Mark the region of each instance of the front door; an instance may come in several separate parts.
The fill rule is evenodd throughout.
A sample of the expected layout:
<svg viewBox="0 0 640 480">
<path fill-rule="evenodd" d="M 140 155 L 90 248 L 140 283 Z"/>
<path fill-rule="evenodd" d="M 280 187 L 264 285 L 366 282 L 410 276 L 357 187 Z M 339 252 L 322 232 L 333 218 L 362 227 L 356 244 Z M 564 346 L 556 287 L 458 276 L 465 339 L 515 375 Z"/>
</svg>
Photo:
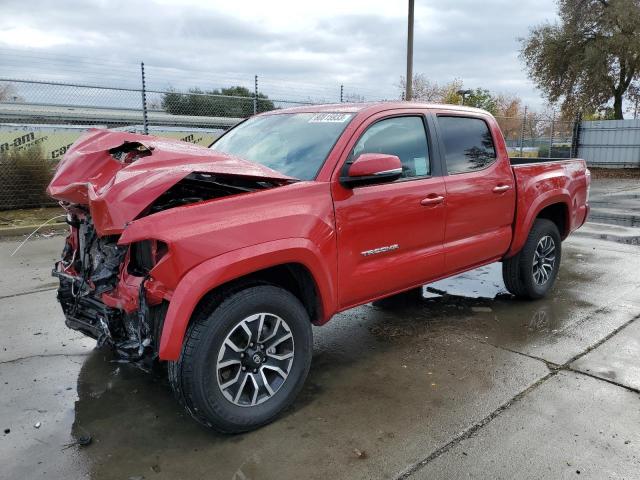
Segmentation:
<svg viewBox="0 0 640 480">
<path fill-rule="evenodd" d="M 338 287 L 340 308 L 344 308 L 421 284 L 441 273 L 444 266 L 443 246 L 445 215 L 445 188 L 442 176 L 435 176 L 430 154 L 424 116 L 417 114 L 375 119 L 360 130 L 360 135 L 347 160 L 356 158 L 363 153 L 383 153 L 399 156 L 403 166 L 403 177 L 391 183 L 346 188 L 336 182 L 333 191 L 337 230 L 338 254 Z"/>
</svg>

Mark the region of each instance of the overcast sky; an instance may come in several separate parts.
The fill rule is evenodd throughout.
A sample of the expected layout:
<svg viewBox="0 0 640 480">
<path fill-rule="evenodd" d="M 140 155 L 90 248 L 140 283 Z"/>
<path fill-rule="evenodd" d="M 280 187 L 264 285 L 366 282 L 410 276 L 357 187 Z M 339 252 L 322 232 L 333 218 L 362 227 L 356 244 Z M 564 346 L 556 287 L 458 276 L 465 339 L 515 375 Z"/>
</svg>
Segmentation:
<svg viewBox="0 0 640 480">
<path fill-rule="evenodd" d="M 137 81 L 136 72 L 141 59 L 147 65 L 151 84 L 154 88 L 199 86 L 209 88 L 241 83 L 249 86 L 254 74 L 258 74 L 262 90 L 275 97 L 331 96 L 343 82 L 346 92 L 358 93 L 370 98 L 393 98 L 399 95 L 398 81 L 405 68 L 407 1 L 400 0 L 244 1 L 189 0 L 185 1 L 93 0 L 3 0 L 0 21 L 0 76 L 130 85 Z M 555 0 L 416 0 L 415 25 L 414 70 L 442 83 L 459 77 L 467 88 L 483 87 L 495 92 L 518 94 L 533 108 L 542 108 L 543 100 L 527 77 L 518 58 L 519 38 L 526 35 L 530 27 L 555 16 Z"/>
</svg>

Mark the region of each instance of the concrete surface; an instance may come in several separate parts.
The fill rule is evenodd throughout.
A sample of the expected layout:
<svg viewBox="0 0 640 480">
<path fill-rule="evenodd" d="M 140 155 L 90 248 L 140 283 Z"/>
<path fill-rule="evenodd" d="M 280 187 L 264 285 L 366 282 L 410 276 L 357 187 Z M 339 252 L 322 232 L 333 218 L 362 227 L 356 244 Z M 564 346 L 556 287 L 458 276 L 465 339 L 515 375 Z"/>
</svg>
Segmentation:
<svg viewBox="0 0 640 480">
<path fill-rule="evenodd" d="M 13 257 L 9 257 L 17 241 L 0 241 L 0 388 L 0 479 L 63 478 L 127 479 L 478 478 L 640 478 L 640 381 L 640 251 L 638 246 L 577 234 L 565 242 L 559 280 L 547 299 L 523 303 L 506 296 L 497 264 L 427 286 L 422 295 L 406 295 L 383 307 L 368 305 L 338 315 L 327 326 L 314 329 L 315 343 L 312 369 L 302 394 L 280 420 L 258 431 L 238 436 L 220 436 L 196 425 L 174 401 L 163 370 L 147 373 L 115 361 L 109 352 L 94 349 L 95 342 L 65 328 L 48 272 L 62 245 L 62 237 L 36 239 Z M 92 437 L 88 446 L 78 446 L 78 439 Z"/>
<path fill-rule="evenodd" d="M 592 209 L 590 217 L 590 221 L 600 223 L 630 227 L 640 227 L 640 187 L 638 179 L 598 179 L 593 181 L 591 191 L 590 201 Z"/>
<path fill-rule="evenodd" d="M 605 344 L 574 362 L 571 366 L 574 369 L 629 388 L 640 391 L 640 322 L 635 322 L 623 331 L 615 335 Z"/>
<path fill-rule="evenodd" d="M 415 479 L 451 478 L 536 479 L 586 478 L 591 479 L 619 478 L 634 479 L 640 474 L 640 414 L 638 394 L 577 374 L 561 372 L 552 378 L 536 387 L 524 398 L 514 403 L 510 409 L 479 430 L 473 437 L 461 442 L 419 471 Z"/>
</svg>

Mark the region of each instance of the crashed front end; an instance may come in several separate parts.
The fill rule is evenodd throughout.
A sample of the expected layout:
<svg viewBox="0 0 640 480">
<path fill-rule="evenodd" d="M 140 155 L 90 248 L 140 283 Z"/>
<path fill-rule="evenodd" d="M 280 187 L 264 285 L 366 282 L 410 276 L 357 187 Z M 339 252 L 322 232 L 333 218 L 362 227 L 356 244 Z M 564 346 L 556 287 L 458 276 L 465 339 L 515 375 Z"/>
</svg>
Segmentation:
<svg viewBox="0 0 640 480">
<path fill-rule="evenodd" d="M 163 323 L 173 291 L 181 275 L 212 254 L 206 249 L 187 246 L 188 255 L 182 255 L 180 262 L 172 261 L 172 232 L 157 227 L 150 217 L 161 212 L 171 211 L 184 222 L 184 209 L 232 195 L 241 195 L 290 183 L 291 179 L 267 168 L 182 142 L 126 133 L 92 129 L 71 147 L 60 164 L 47 190 L 66 210 L 70 230 L 59 261 L 54 266 L 52 274 L 59 279 L 58 299 L 65 315 L 67 326 L 96 339 L 98 344 L 112 347 L 122 359 L 149 366 L 158 356 Z M 140 222 L 145 222 L 145 235 L 140 238 Z M 188 231 L 197 225 L 182 225 L 182 231 Z M 133 231 L 137 232 L 134 240 L 124 238 Z M 193 222 L 201 222 L 203 218 L 195 216 Z"/>
<path fill-rule="evenodd" d="M 79 206 L 67 206 L 67 221 L 70 226 L 70 232 L 66 240 L 61 259 L 55 265 L 52 274 L 59 278 L 58 298 L 66 318 L 66 325 L 96 339 L 99 346 L 106 345 L 113 347 L 121 358 L 130 361 L 149 361 L 157 357 L 158 341 L 171 294 L 148 274 L 166 251 L 166 245 L 159 241 L 147 240 L 127 246 L 118 245 L 119 235 L 98 236 L 88 211 Z"/>
</svg>

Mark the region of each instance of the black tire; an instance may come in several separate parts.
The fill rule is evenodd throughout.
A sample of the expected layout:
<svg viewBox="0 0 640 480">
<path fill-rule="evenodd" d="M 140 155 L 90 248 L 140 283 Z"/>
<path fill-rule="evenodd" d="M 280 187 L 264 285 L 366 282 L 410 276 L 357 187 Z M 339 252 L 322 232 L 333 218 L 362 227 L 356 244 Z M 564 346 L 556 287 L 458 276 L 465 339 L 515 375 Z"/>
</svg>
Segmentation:
<svg viewBox="0 0 640 480">
<path fill-rule="evenodd" d="M 272 421 L 291 404 L 302 388 L 310 367 L 313 344 L 310 318 L 302 303 L 291 293 L 281 288 L 269 285 L 259 285 L 235 292 L 226 297 L 206 303 L 196 312 L 186 335 L 180 358 L 174 362 L 169 362 L 168 369 L 169 381 L 178 399 L 192 417 L 200 423 L 221 433 L 239 433 L 255 429 Z M 217 358 L 227 338 L 244 320 L 258 313 L 267 313 L 279 317 L 286 322 L 293 340 L 293 358 L 288 375 L 272 396 L 257 405 L 247 406 L 238 405 L 226 397 L 219 383 Z M 247 375 L 252 372 L 240 373 L 237 375 Z M 254 355 L 242 355 L 247 358 Z"/>
<path fill-rule="evenodd" d="M 503 279 L 507 290 L 518 298 L 529 299 L 538 299 L 544 297 L 552 287 L 556 279 L 561 259 L 561 238 L 556 224 L 546 219 L 536 219 L 524 246 L 520 252 L 514 256 L 503 261 L 502 266 Z M 534 257 L 540 241 L 549 236 L 553 243 L 554 263 L 547 277 L 541 284 L 534 276 Z"/>
</svg>

